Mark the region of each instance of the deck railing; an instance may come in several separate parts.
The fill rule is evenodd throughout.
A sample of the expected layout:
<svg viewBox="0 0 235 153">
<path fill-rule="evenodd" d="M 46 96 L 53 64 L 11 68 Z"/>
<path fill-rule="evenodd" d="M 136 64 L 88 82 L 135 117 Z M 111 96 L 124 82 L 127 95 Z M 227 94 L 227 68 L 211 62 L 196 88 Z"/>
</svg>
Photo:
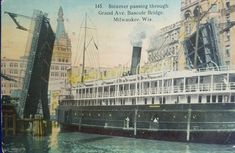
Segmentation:
<svg viewBox="0 0 235 153">
<path fill-rule="evenodd" d="M 171 95 L 180 94 L 188 94 L 192 93 L 193 94 L 197 93 L 200 94 L 200 93 L 219 92 L 223 91 L 226 92 L 230 92 L 235 90 L 235 82 L 231 82 L 227 84 L 223 83 L 217 83 L 209 84 L 211 83 L 203 84 L 196 84 L 186 85 L 185 87 L 181 85 L 182 86 L 175 86 L 159 87 L 140 89 L 124 90 L 108 92 L 103 92 L 89 93 L 77 95 L 75 98 L 78 99 L 100 98 L 104 98 L 123 97 L 132 97 L 137 95 L 140 96 L 148 96 L 154 95 L 156 96 L 164 94 L 173 94 Z"/>
</svg>

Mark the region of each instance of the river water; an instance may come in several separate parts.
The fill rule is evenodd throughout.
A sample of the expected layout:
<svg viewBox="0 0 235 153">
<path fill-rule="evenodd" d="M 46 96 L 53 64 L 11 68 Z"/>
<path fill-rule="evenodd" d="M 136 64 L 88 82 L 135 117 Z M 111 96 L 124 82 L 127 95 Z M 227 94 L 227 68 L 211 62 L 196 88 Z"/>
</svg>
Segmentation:
<svg viewBox="0 0 235 153">
<path fill-rule="evenodd" d="M 139 139 L 119 137 L 108 136 L 92 134 L 80 133 L 76 132 L 66 133 L 60 132 L 59 128 L 54 127 L 50 136 L 40 138 L 29 135 L 19 135 L 5 139 L 5 149 L 7 153 L 235 153 L 235 145 L 225 145 L 203 144 L 183 143 L 175 142 L 171 142 L 151 140 Z"/>
</svg>

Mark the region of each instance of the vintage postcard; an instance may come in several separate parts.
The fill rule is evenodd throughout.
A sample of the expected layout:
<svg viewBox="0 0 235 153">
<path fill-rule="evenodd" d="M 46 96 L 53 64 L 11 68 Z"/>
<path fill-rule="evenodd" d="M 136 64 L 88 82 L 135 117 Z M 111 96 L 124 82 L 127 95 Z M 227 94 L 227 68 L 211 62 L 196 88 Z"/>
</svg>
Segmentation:
<svg viewBox="0 0 235 153">
<path fill-rule="evenodd" d="M 1 115 L 2 139 L 2 151 L 11 153 L 16 152 L 38 152 L 42 153 L 73 152 L 171 152 L 219 152 L 234 151 L 235 139 L 235 17 L 235 0 L 229 0 L 95 0 L 2 0 L 1 67 L 1 89 L 2 111 Z"/>
</svg>

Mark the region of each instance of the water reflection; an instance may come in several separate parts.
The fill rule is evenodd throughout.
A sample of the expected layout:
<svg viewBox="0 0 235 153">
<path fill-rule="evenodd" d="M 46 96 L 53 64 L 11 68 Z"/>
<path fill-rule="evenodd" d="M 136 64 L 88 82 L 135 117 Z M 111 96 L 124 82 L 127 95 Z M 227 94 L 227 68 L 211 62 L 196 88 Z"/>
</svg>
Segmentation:
<svg viewBox="0 0 235 153">
<path fill-rule="evenodd" d="M 49 143 L 50 146 L 48 147 L 53 148 L 58 148 L 58 135 L 60 131 L 60 129 L 57 123 L 53 122 L 55 123 L 52 123 L 52 131 L 51 135 L 49 139 L 50 142 Z"/>
<path fill-rule="evenodd" d="M 91 134 L 79 133 L 61 133 L 59 127 L 53 126 L 51 135 L 46 137 L 33 137 L 30 135 L 19 135 L 15 137 L 10 137 L 5 140 L 6 145 L 7 149 L 7 153 L 85 153 L 89 152 L 110 153 L 146 153 L 144 152 L 153 153 L 151 152 L 158 153 L 230 153 L 235 152 L 235 148 L 231 145 L 215 145 L 199 144 L 185 143 L 173 142 L 161 141 L 138 139 L 108 136 Z"/>
</svg>

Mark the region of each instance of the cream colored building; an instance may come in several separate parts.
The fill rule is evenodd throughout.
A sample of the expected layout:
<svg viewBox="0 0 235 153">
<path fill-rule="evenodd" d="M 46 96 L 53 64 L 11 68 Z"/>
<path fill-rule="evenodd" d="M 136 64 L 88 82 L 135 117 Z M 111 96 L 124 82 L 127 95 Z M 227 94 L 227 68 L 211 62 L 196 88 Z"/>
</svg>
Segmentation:
<svg viewBox="0 0 235 153">
<path fill-rule="evenodd" d="M 156 70 L 170 69 L 171 70 L 178 70 L 178 61 L 179 45 L 180 47 L 179 40 L 179 36 L 181 24 L 181 22 L 177 22 L 177 23 L 172 24 L 161 29 L 160 30 L 158 33 L 151 38 L 150 43 L 151 44 L 148 50 L 148 56 L 149 66 L 155 67 Z"/>
</svg>

